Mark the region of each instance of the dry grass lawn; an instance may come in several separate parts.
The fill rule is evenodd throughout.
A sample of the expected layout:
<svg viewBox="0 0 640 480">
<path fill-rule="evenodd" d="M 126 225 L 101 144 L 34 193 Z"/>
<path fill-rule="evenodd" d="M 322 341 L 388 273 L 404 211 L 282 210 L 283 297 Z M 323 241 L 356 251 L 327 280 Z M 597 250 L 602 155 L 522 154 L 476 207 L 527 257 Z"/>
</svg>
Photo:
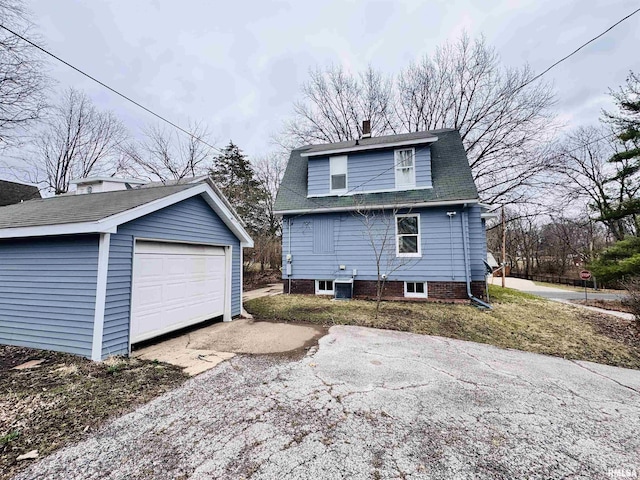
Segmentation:
<svg viewBox="0 0 640 480">
<path fill-rule="evenodd" d="M 580 308 L 550 301 L 514 290 L 491 286 L 490 291 L 494 308 L 490 311 L 479 310 L 473 306 L 414 302 L 382 302 L 379 317 L 375 318 L 375 302 L 362 300 L 338 301 L 315 296 L 285 295 L 259 298 L 246 303 L 245 307 L 256 319 L 292 322 L 307 322 L 326 325 L 355 325 L 447 337 L 490 344 L 504 348 L 510 348 L 573 359 L 585 360 L 640 370 L 640 336 L 635 323 Z"/>
</svg>

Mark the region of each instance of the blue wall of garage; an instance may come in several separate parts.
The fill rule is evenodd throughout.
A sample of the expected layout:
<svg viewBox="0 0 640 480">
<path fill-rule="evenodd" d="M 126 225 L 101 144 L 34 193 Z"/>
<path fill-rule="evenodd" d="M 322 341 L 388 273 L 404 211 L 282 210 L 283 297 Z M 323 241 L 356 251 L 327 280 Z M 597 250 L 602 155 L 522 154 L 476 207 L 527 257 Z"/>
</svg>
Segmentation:
<svg viewBox="0 0 640 480">
<path fill-rule="evenodd" d="M 118 227 L 118 233 L 111 235 L 103 344 L 103 356 L 128 353 L 129 343 L 129 329 L 134 237 L 140 238 L 225 245 L 232 245 L 232 296 L 231 303 L 232 317 L 241 314 L 241 285 L 240 242 L 200 195 L 196 196 Z"/>
<path fill-rule="evenodd" d="M 0 343 L 12 345 L 55 350 L 90 357 L 92 345 L 98 258 L 98 235 L 83 235 L 22 239 L 0 240 Z"/>
</svg>

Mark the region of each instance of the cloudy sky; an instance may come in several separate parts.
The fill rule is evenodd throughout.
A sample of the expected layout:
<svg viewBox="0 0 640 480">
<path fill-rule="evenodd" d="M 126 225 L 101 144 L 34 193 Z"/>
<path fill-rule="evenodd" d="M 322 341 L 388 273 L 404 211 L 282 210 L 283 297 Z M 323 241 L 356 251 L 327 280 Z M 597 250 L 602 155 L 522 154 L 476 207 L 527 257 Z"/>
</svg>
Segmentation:
<svg viewBox="0 0 640 480">
<path fill-rule="evenodd" d="M 270 139 L 288 116 L 309 69 L 318 65 L 341 64 L 356 71 L 369 64 L 391 75 L 448 39 L 454 39 L 465 30 L 473 36 L 484 34 L 489 44 L 496 48 L 506 65 L 516 67 L 527 62 L 537 73 L 640 6 L 638 0 L 547 0 L 402 1 L 268 1 L 142 0 L 128 1 L 32 0 L 29 4 L 46 45 L 54 53 L 175 122 L 185 125 L 189 119 L 207 122 L 219 147 L 232 139 L 251 156 L 259 156 L 274 149 Z M 622 84 L 629 69 L 640 71 L 640 14 L 636 15 L 544 77 L 554 83 L 558 97 L 557 112 L 567 127 L 597 121 L 601 109 L 610 105 L 606 89 Z M 85 90 L 98 106 L 114 110 L 133 131 L 155 119 L 61 64 L 51 63 L 50 70 L 60 89 L 71 86 Z"/>
</svg>

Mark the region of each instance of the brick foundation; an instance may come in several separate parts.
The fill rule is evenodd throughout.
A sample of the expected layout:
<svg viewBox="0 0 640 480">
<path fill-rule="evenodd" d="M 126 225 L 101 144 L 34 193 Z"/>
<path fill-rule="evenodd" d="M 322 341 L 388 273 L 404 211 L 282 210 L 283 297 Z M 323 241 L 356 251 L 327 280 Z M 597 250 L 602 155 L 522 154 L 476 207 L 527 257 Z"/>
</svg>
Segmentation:
<svg viewBox="0 0 640 480">
<path fill-rule="evenodd" d="M 428 300 L 439 300 L 443 301 L 464 300 L 468 299 L 465 282 L 441 282 L 431 281 L 427 282 L 428 294 Z M 354 280 L 354 297 L 363 298 L 375 298 L 376 294 L 376 281 L 368 280 Z M 404 299 L 404 282 L 400 281 L 390 281 L 385 283 L 383 298 L 398 300 Z M 307 279 L 291 279 L 291 294 L 315 294 L 315 281 Z M 471 286 L 472 294 L 476 297 L 482 299 L 486 299 L 484 282 L 480 281 L 472 281 Z M 283 280 L 283 289 L 284 293 L 288 293 L 288 279 Z M 419 299 L 411 298 L 410 300 L 414 301 Z"/>
</svg>

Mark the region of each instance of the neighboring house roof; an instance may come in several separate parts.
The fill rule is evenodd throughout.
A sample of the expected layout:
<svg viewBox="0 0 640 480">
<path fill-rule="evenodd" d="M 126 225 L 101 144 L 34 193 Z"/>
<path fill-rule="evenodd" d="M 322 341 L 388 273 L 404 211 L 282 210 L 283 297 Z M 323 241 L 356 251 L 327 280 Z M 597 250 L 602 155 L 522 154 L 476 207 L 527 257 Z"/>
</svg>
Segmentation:
<svg viewBox="0 0 640 480">
<path fill-rule="evenodd" d="M 4 180 L 0 180 L 0 206 L 4 206 L 14 204 L 41 197 L 39 190 L 37 186 L 13 182 Z"/>
<path fill-rule="evenodd" d="M 197 195 L 201 195 L 229 228 L 247 246 L 252 246 L 253 242 L 239 219 L 227 206 L 227 202 L 205 182 L 200 183 L 135 189 L 89 194 L 67 195 L 29 201 L 18 204 L 0 207 L 0 238 L 7 238 L 84 233 L 115 233 L 119 225 L 148 214 Z"/>
<path fill-rule="evenodd" d="M 381 148 L 390 147 L 395 143 L 392 139 L 406 140 L 410 137 L 414 139 L 420 139 L 437 137 L 437 141 L 431 144 L 431 168 L 433 188 L 413 190 L 317 197 L 307 198 L 307 176 L 308 158 L 301 155 L 313 149 L 331 150 L 337 144 L 341 150 L 346 144 L 355 145 L 355 141 L 300 148 L 292 151 L 276 200 L 275 206 L 276 214 L 301 213 L 315 211 L 351 210 L 364 207 L 387 207 L 391 206 L 408 207 L 426 204 L 444 204 L 465 201 L 479 202 L 478 195 L 466 154 L 459 132 L 453 129 L 443 129 L 411 134 L 382 137 L 385 141 L 380 144 Z"/>
</svg>

